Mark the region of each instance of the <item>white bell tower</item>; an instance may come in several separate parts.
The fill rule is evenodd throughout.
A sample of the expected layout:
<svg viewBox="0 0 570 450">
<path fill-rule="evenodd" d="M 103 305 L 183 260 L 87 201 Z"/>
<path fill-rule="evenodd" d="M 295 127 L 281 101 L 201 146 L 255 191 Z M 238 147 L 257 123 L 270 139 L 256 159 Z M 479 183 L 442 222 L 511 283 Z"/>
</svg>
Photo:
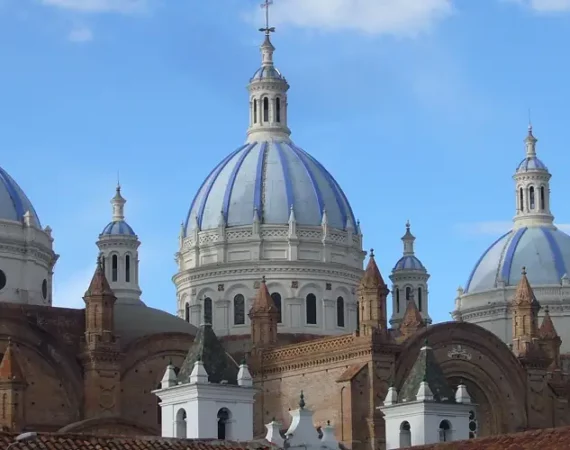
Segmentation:
<svg viewBox="0 0 570 450">
<path fill-rule="evenodd" d="M 99 237 L 97 244 L 104 262 L 106 277 L 117 299 L 117 303 L 141 303 L 141 290 L 139 286 L 139 266 L 138 249 L 140 242 L 134 231 L 125 220 L 124 207 L 126 200 L 121 196 L 121 185 L 117 185 L 115 196 L 111 200 L 113 213 L 111 222 L 104 228 Z"/>
</svg>

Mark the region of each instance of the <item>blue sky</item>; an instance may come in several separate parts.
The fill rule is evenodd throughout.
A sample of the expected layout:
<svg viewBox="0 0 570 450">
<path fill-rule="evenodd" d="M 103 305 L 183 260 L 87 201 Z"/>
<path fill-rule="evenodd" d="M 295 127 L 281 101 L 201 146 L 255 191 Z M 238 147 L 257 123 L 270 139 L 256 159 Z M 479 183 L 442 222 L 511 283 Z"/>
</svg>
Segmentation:
<svg viewBox="0 0 570 450">
<path fill-rule="evenodd" d="M 552 170 L 552 207 L 558 224 L 570 224 L 570 213 L 564 205 L 569 188 L 568 116 L 570 64 L 565 56 L 570 38 L 570 0 L 274 0 L 276 63 L 291 83 L 289 118 L 294 140 L 323 163 L 343 187 L 362 226 L 366 249 L 373 247 L 385 279 L 401 254 L 404 223 L 410 218 L 418 255 L 430 271 L 431 316 L 437 321 L 448 320 L 458 285 L 464 284 L 477 258 L 500 232 L 507 230 L 514 211 L 513 170 L 524 154 L 523 145 L 530 107 L 540 156 Z M 79 307 L 95 264 L 97 235 L 111 218 L 110 203 L 119 169 L 126 203 L 127 219 L 141 238 L 141 282 L 147 304 L 175 312 L 175 290 L 171 281 L 180 225 L 200 183 L 215 164 L 244 141 L 248 117 L 246 83 L 259 63 L 261 12 L 257 0 L 0 0 L 1 164 L 28 193 L 43 223 L 53 227 L 57 253 L 55 305 Z"/>
</svg>

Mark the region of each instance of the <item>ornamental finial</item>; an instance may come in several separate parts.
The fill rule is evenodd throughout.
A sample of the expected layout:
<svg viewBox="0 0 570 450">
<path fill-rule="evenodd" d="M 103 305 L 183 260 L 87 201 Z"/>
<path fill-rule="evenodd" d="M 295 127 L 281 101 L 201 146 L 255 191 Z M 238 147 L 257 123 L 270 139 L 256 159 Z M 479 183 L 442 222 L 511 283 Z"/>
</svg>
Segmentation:
<svg viewBox="0 0 570 450">
<path fill-rule="evenodd" d="M 306 405 L 304 398 L 304 395 L 303 390 L 301 390 L 300 395 L 299 405 L 300 409 L 304 409 L 304 408 Z"/>
<path fill-rule="evenodd" d="M 265 9 L 265 26 L 264 28 L 260 28 L 259 31 L 264 32 L 267 37 L 271 34 L 269 33 L 275 32 L 275 27 L 270 27 L 269 24 L 269 11 L 270 7 L 273 3 L 273 0 L 265 0 L 260 6 Z"/>
</svg>

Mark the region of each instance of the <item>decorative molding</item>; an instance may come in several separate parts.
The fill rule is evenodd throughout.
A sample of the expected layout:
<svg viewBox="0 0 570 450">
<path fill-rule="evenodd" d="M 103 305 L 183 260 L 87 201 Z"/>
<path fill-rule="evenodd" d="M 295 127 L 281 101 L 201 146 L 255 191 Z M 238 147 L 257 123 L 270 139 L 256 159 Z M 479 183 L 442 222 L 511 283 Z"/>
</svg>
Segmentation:
<svg viewBox="0 0 570 450">
<path fill-rule="evenodd" d="M 448 357 L 452 359 L 462 359 L 468 361 L 472 359 L 472 354 L 467 351 L 461 344 L 458 344 L 453 346 L 451 350 L 447 353 Z"/>
</svg>

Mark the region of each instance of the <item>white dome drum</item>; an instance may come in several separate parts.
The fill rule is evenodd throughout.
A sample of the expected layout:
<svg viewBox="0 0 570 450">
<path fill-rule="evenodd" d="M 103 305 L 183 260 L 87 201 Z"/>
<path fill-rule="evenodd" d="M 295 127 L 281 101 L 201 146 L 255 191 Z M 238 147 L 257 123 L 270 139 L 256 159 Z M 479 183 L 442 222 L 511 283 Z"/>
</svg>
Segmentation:
<svg viewBox="0 0 570 450">
<path fill-rule="evenodd" d="M 52 279 L 53 269 L 58 257 L 53 251 L 53 241 L 50 227 L 42 230 L 39 218 L 31 202 L 24 192 L 12 177 L 0 167 L 0 219 L 2 226 L 0 233 L 0 301 L 14 303 L 46 305 L 52 305 Z"/>
<path fill-rule="evenodd" d="M 180 249 L 176 256 L 179 270 L 174 277 L 178 296 L 178 315 L 194 325 L 211 323 L 217 335 L 246 335 L 250 333 L 248 312 L 261 279 L 264 275 L 274 301 L 281 313 L 279 333 L 295 334 L 332 335 L 354 331 L 357 322 L 355 289 L 363 272 L 362 235 L 350 205 L 342 189 L 327 170 L 313 157 L 292 142 L 287 124 L 287 81 L 273 66 L 273 47 L 267 34 L 261 47 L 262 66 L 249 81 L 249 124 L 246 143 L 223 159 L 205 179 L 193 200 L 180 233 Z"/>
</svg>

